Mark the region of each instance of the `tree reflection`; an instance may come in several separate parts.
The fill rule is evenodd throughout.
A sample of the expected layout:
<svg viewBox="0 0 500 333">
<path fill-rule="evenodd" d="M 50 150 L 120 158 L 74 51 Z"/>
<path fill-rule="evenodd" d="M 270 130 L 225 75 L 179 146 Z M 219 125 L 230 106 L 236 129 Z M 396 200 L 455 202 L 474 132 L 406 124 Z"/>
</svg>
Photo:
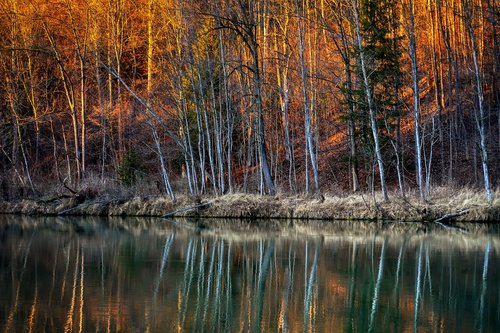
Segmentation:
<svg viewBox="0 0 500 333">
<path fill-rule="evenodd" d="M 317 240 L 315 243 L 315 249 L 313 262 L 312 266 L 310 270 L 309 277 L 307 277 L 307 263 L 308 259 L 306 255 L 306 261 L 305 272 L 305 281 L 304 306 L 304 332 L 309 332 L 309 324 L 311 320 L 312 311 L 311 310 L 312 292 L 315 285 L 316 279 L 317 270 L 318 262 L 318 251 L 319 245 Z M 306 243 L 306 254 L 308 247 L 308 243 Z"/>
<path fill-rule="evenodd" d="M 500 286 L 491 282 L 500 277 L 499 252 L 499 239 L 493 235 L 483 239 L 472 238 L 464 243 L 464 236 L 448 235 L 444 238 L 410 235 L 330 238 L 282 236 L 224 236 L 186 231 L 168 230 L 160 234 L 148 233 L 137 234 L 115 229 L 104 229 L 90 236 L 46 230 L 22 234 L 4 230 L 0 244 L 0 323 L 3 332 L 28 331 L 103 332 L 161 332 L 165 331 L 220 332 L 240 332 L 385 331 L 499 331 L 499 316 Z"/>
<path fill-rule="evenodd" d="M 486 246 L 483 263 L 482 278 L 481 286 L 480 301 L 479 314 L 477 318 L 479 322 L 479 327 L 478 331 L 483 333 L 484 328 L 485 304 L 487 284 L 488 269 L 489 263 L 489 259 L 491 247 L 491 243 L 489 240 Z"/>
</svg>

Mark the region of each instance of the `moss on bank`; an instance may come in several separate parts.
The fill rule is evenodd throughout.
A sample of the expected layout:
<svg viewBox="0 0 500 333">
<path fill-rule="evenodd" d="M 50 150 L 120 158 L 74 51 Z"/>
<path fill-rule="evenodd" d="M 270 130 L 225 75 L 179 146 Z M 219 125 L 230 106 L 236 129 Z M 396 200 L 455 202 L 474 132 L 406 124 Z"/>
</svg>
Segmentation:
<svg viewBox="0 0 500 333">
<path fill-rule="evenodd" d="M 375 220 L 434 221 L 449 214 L 460 213 L 453 217 L 453 221 L 500 221 L 500 200 L 497 192 L 490 208 L 485 204 L 483 194 L 465 190 L 451 193 L 446 191 L 435 195 L 430 202 L 423 202 L 415 198 L 406 200 L 393 197 L 390 202 L 385 203 L 378 197 L 356 194 L 342 196 L 330 195 L 318 197 L 295 195 L 264 196 L 247 194 L 232 194 L 216 197 L 197 197 L 181 196 L 175 203 L 166 197 L 136 197 L 120 200 L 110 200 L 97 197 L 82 201 L 71 198 L 61 198 L 46 200 L 22 200 L 15 202 L 0 202 L 0 212 L 8 214 L 51 215 L 136 216 L 163 216 L 167 214 L 171 217 L 238 218 L 320 219 L 337 220 Z"/>
</svg>

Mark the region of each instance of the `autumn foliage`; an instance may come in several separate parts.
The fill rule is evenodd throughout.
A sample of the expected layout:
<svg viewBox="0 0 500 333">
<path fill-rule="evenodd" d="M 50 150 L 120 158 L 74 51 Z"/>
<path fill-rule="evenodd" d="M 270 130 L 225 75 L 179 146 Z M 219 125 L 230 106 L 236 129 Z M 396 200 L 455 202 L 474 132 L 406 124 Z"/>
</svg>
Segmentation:
<svg viewBox="0 0 500 333">
<path fill-rule="evenodd" d="M 41 194 L 47 184 L 67 183 L 77 187 L 89 177 L 119 180 L 124 160 L 132 154 L 141 162 L 141 177 L 126 179 L 150 184 L 175 198 L 174 192 L 203 193 L 301 191 L 374 191 L 386 186 L 403 194 L 410 189 L 419 189 L 425 197 L 435 184 L 467 185 L 485 189 L 497 187 L 500 173 L 500 109 L 498 25 L 499 5 L 492 0 L 237 0 L 192 1 L 124 0 L 0 0 L 0 180 L 3 198 L 12 197 L 12 188 L 24 188 L 26 193 Z"/>
</svg>

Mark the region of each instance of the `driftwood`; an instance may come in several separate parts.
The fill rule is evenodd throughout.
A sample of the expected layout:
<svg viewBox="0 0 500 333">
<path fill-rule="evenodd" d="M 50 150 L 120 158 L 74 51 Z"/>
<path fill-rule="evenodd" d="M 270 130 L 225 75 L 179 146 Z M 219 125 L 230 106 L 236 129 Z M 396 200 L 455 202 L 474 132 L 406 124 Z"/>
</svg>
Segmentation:
<svg viewBox="0 0 500 333">
<path fill-rule="evenodd" d="M 84 204 L 77 204 L 77 205 L 59 212 L 57 214 L 58 216 L 63 215 L 64 215 L 69 212 L 79 208 L 85 208 L 90 206 L 94 204 L 106 204 L 111 202 L 114 200 L 104 200 L 100 201 L 95 201 Z"/>
<path fill-rule="evenodd" d="M 85 205 L 77 205 L 73 207 L 59 212 L 58 211 L 57 215 L 65 215 L 65 214 L 78 208 L 82 208 L 80 207 Z"/>
<path fill-rule="evenodd" d="M 433 221 L 435 223 L 443 223 L 448 221 L 456 217 L 467 214 L 470 210 L 470 209 L 466 208 L 468 209 L 463 209 L 456 212 L 453 212 L 445 215 Z"/>
<path fill-rule="evenodd" d="M 61 195 L 56 196 L 46 199 L 42 199 L 38 201 L 41 203 L 45 203 L 45 204 L 53 202 L 58 200 L 71 198 L 73 197 L 67 194 L 63 194 Z"/>
<path fill-rule="evenodd" d="M 469 232 L 465 229 L 461 228 L 457 226 L 453 226 L 445 223 L 456 217 L 467 214 L 470 210 L 470 209 L 466 208 L 468 209 L 463 209 L 456 212 L 449 213 L 433 221 L 432 222 L 448 230 L 455 230 L 459 231 L 463 233 L 467 233 Z"/>
<path fill-rule="evenodd" d="M 201 203 L 196 205 L 187 207 L 180 209 L 174 211 L 161 216 L 161 218 L 169 218 L 180 212 L 185 212 L 200 208 L 208 206 L 210 204 L 207 202 L 203 203 Z"/>
</svg>

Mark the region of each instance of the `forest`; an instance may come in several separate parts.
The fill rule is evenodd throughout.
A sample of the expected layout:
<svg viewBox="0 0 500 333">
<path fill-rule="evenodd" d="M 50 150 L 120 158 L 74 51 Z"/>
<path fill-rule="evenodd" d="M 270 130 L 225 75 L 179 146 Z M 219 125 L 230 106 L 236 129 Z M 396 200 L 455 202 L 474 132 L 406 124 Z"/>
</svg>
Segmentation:
<svg viewBox="0 0 500 333">
<path fill-rule="evenodd" d="M 436 187 L 471 188 L 484 192 L 484 202 L 490 202 L 500 184 L 500 57 L 498 29 L 500 10 L 495 0 L 141 0 L 0 0 L 0 198 L 36 197 L 61 186 L 74 189 L 92 186 L 98 191 L 120 187 L 175 197 L 179 194 L 210 195 L 239 192 L 263 194 L 377 192 L 387 201 L 392 195 L 428 198 Z"/>
</svg>

